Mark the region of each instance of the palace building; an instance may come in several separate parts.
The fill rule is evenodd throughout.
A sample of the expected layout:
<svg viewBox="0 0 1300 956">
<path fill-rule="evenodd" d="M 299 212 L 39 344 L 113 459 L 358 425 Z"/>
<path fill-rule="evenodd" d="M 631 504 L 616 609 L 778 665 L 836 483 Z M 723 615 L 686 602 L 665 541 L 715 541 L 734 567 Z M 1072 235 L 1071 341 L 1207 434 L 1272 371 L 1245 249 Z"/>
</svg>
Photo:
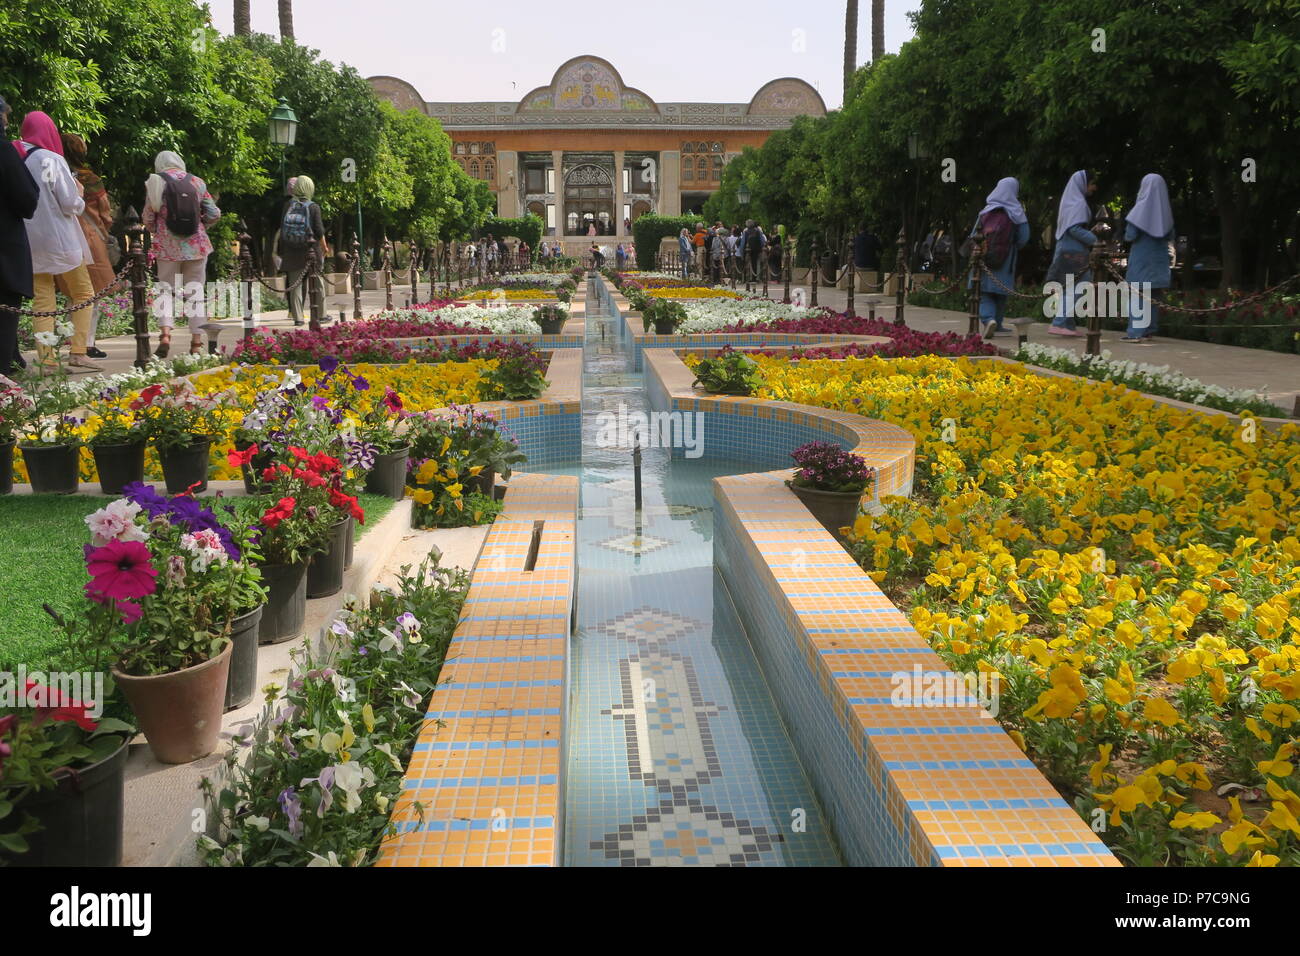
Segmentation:
<svg viewBox="0 0 1300 956">
<path fill-rule="evenodd" d="M 580 252 L 593 225 L 600 236 L 626 237 L 629 224 L 648 211 L 670 216 L 698 210 L 720 184 L 723 167 L 747 146 L 759 147 L 772 131 L 787 128 L 798 115 L 825 115 L 825 103 L 811 84 L 796 78 L 775 79 L 762 86 L 748 103 L 661 103 L 627 84 L 609 61 L 584 55 L 562 64 L 549 84 L 534 89 L 517 102 L 427 102 L 411 84 L 387 75 L 368 79 L 375 93 L 400 109 L 420 109 L 439 120 L 451 138 L 454 157 L 470 175 L 488 182 L 498 198 L 498 215 L 510 218 L 533 212 L 546 224 L 546 235 L 564 240 L 565 252 Z"/>
</svg>

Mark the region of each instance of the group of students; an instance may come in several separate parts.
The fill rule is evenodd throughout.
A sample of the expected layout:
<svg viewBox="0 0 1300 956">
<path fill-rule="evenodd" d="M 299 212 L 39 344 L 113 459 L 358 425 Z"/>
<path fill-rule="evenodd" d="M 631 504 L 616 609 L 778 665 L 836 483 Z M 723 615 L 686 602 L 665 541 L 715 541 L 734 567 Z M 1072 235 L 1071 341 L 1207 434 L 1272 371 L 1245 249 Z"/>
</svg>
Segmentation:
<svg viewBox="0 0 1300 956">
<path fill-rule="evenodd" d="M 1158 327 L 1158 311 L 1149 290 L 1169 288 L 1171 281 L 1171 249 L 1174 239 L 1174 224 L 1166 181 L 1158 173 L 1144 175 L 1133 207 L 1125 215 L 1124 241 L 1130 244 L 1125 281 L 1130 284 L 1128 328 L 1121 341 L 1136 344 L 1151 344 Z M 986 250 L 980 288 L 980 317 L 985 340 L 1002 331 L 1009 290 L 1014 290 L 1018 251 L 1026 245 L 1031 235 L 1027 215 L 1020 200 L 1018 179 L 1008 177 L 1000 180 L 989 196 L 969 236 L 984 236 Z M 1058 207 L 1053 258 L 1046 275 L 1046 283 L 1059 283 L 1063 291 L 1048 333 L 1069 337 L 1081 335 L 1075 324 L 1076 304 L 1094 278 L 1090 266 L 1090 254 L 1099 237 L 1089 228 L 1095 218 L 1088 198 L 1096 192 L 1098 182 L 1085 169 L 1073 172 L 1064 189 Z"/>
<path fill-rule="evenodd" d="M 91 359 L 107 357 L 95 344 L 99 306 L 88 302 L 113 283 L 121 248 L 112 233 L 113 205 L 101 179 L 87 164 L 87 147 L 81 136 L 60 132 L 52 118 L 42 111 L 27 112 L 11 148 L 0 148 L 0 305 L 10 307 L 0 310 L 0 374 L 10 375 L 15 367 L 27 366 L 18 346 L 18 308 L 24 298 L 32 298 L 35 313 L 55 311 L 57 289 L 73 304 L 87 303 L 72 312 L 69 366 L 74 371 L 99 371 Z M 159 356 L 167 356 L 176 312 L 182 304 L 190 321 L 193 353 L 202 351 L 203 285 L 207 259 L 213 248 L 206 229 L 222 215 L 202 180 L 187 173 L 183 159 L 172 151 L 162 151 L 155 157 L 154 172 L 145 181 L 145 202 L 142 222 L 152 235 L 151 251 L 158 264 L 159 280 L 172 283 L 178 308 L 159 311 Z M 33 318 L 39 368 L 58 368 L 54 315 L 37 315 Z M 8 132 L 11 107 L 0 97 L 0 132 Z"/>
<path fill-rule="evenodd" d="M 686 227 L 680 231 L 678 239 L 681 275 L 688 278 L 693 268 L 698 277 L 718 285 L 725 277 L 735 274 L 760 279 L 765 267 L 778 276 L 780 271 L 782 237 L 779 229 L 769 236 L 754 220 L 749 219 L 743 228 L 739 225 L 728 227 L 718 220 L 713 227 L 708 227 L 702 222 L 697 222 L 694 235 Z"/>
</svg>

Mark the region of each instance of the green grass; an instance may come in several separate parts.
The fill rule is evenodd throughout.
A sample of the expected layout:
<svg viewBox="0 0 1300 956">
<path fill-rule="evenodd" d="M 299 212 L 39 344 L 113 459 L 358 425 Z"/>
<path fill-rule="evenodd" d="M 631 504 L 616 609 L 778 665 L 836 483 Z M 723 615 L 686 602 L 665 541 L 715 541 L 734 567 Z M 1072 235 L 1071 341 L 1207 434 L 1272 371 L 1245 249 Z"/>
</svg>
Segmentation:
<svg viewBox="0 0 1300 956">
<path fill-rule="evenodd" d="M 66 659 L 66 638 L 41 607 L 45 602 L 61 613 L 76 611 L 81 605 L 82 588 L 87 580 L 82 548 L 90 540 L 84 517 L 105 505 L 108 499 L 88 496 L 21 495 L 0 497 L 0 670 L 12 670 L 19 666 L 47 670 L 76 664 Z M 366 514 L 366 524 L 358 528 L 360 538 L 389 512 L 396 502 L 386 497 L 363 494 L 359 500 Z"/>
</svg>

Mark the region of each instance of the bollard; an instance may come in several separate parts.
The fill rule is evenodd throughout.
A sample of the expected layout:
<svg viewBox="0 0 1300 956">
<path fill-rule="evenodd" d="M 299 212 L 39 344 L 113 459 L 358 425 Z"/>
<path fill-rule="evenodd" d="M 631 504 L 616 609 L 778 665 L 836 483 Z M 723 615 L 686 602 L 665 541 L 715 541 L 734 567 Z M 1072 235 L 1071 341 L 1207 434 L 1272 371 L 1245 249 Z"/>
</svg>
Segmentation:
<svg viewBox="0 0 1300 956">
<path fill-rule="evenodd" d="M 381 265 L 384 276 L 385 292 L 385 309 L 391 311 L 393 308 L 393 295 L 392 256 L 392 246 L 386 235 L 382 244 L 383 256 Z"/>
<path fill-rule="evenodd" d="M 1085 353 L 1090 356 L 1100 356 L 1101 352 L 1100 346 L 1102 330 L 1101 325 L 1101 307 L 1094 296 L 1093 306 L 1090 311 L 1086 340 Z M 1091 282 L 1095 285 L 1101 275 L 1105 256 L 1101 247 L 1103 242 L 1099 241 L 1093 245 L 1089 255 L 1089 267 L 1092 277 Z"/>
<path fill-rule="evenodd" d="M 144 245 L 145 230 L 134 207 L 129 207 L 127 213 L 128 255 L 131 261 L 130 275 L 131 280 L 133 327 L 136 340 L 137 353 L 134 366 L 142 369 L 149 363 L 149 316 L 147 300 L 148 282 L 148 263 Z"/>
<path fill-rule="evenodd" d="M 245 221 L 240 219 L 238 241 L 240 245 L 239 261 L 238 265 L 241 283 L 241 299 L 243 307 L 243 336 L 246 341 L 251 339 L 255 336 L 256 320 L 253 307 L 253 284 L 255 280 L 251 248 L 252 239 L 247 230 Z"/>
<path fill-rule="evenodd" d="M 820 269 L 818 259 L 818 244 L 814 237 L 810 247 L 810 269 L 811 279 L 810 304 L 813 308 L 818 306 L 818 297 L 820 274 Z"/>
<path fill-rule="evenodd" d="M 788 241 L 783 244 L 783 259 L 782 266 L 784 286 L 783 304 L 791 304 L 791 242 Z"/>
<path fill-rule="evenodd" d="M 359 321 L 362 317 L 361 288 L 362 282 L 361 259 L 360 246 L 356 233 L 353 232 L 350 268 L 352 273 L 353 303 L 353 318 Z"/>
<path fill-rule="evenodd" d="M 968 335 L 973 336 L 980 334 L 980 304 L 984 271 L 984 238 L 982 234 L 977 234 L 972 239 L 971 268 L 971 284 L 968 309 L 969 316 L 968 329 Z"/>
<path fill-rule="evenodd" d="M 634 497 L 635 509 L 639 517 L 642 510 L 642 451 L 638 436 L 633 453 L 634 481 Z"/>
<path fill-rule="evenodd" d="M 895 277 L 897 283 L 896 296 L 896 308 L 894 321 L 895 325 L 905 325 L 905 302 L 907 275 L 906 252 L 906 225 L 900 229 L 897 240 L 897 245 Z"/>
<path fill-rule="evenodd" d="M 419 249 L 414 239 L 408 240 L 408 252 L 409 282 L 411 289 L 410 299 L 408 301 L 408 309 L 411 301 L 418 302 L 418 265 Z"/>
<path fill-rule="evenodd" d="M 856 269 L 851 248 L 849 252 L 848 271 L 848 281 L 846 310 L 848 315 L 852 317 L 856 315 L 855 304 Z"/>
</svg>

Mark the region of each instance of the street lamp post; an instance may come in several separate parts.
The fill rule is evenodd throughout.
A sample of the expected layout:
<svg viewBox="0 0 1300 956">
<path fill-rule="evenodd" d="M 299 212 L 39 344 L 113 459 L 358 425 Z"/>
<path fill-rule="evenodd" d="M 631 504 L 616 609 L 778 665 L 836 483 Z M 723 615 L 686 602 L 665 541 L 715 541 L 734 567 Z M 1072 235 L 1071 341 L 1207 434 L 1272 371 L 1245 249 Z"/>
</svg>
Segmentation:
<svg viewBox="0 0 1300 956">
<path fill-rule="evenodd" d="M 272 144 L 280 147 L 281 159 L 282 189 L 286 184 L 285 155 L 288 147 L 293 146 L 296 139 L 296 132 L 299 122 L 295 112 L 289 105 L 284 97 L 280 97 L 277 105 L 270 114 L 270 140 Z"/>
</svg>

